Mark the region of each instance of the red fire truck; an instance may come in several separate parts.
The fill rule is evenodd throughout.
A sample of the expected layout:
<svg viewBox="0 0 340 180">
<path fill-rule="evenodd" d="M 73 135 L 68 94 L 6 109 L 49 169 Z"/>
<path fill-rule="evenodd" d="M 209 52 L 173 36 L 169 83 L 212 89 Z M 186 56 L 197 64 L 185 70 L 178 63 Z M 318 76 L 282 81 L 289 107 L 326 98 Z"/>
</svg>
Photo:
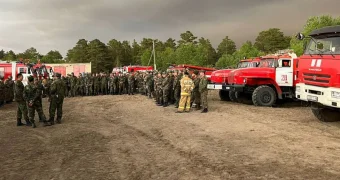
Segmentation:
<svg viewBox="0 0 340 180">
<path fill-rule="evenodd" d="M 310 39 L 309 44 L 306 44 L 306 46 L 304 54 L 298 58 L 298 72 L 297 77 L 299 81 L 296 86 L 296 98 L 301 100 L 310 102 L 312 111 L 316 118 L 323 122 L 340 121 L 340 45 L 340 26 L 333 26 L 331 27 L 326 27 L 312 31 L 309 35 L 308 39 Z M 297 37 L 301 40 L 305 38 L 300 32 Z"/>
<path fill-rule="evenodd" d="M 4 62 L 6 63 L 0 63 L 0 76 L 3 76 L 6 80 L 10 75 L 14 81 L 15 79 L 16 81 L 16 74 L 21 73 L 23 74 L 23 84 L 26 85 L 27 85 L 27 77 L 33 75 L 31 76 L 40 77 L 48 77 L 51 75 L 49 71 L 50 67 L 48 67 L 42 64 L 34 64 L 36 65 L 13 62 L 9 62 L 11 63 Z"/>
<path fill-rule="evenodd" d="M 173 65 L 169 67 L 169 70 L 179 70 L 181 71 L 188 70 L 191 75 L 195 70 L 201 71 L 200 70 L 206 71 L 205 72 L 205 74 L 208 80 L 210 81 L 212 72 L 213 72 L 217 70 L 214 68 L 212 68 L 197 66 L 185 64 L 180 64 L 182 65 Z"/>
<path fill-rule="evenodd" d="M 142 72 L 149 71 L 153 71 L 154 67 L 153 69 L 153 66 L 125 66 L 123 67 L 117 67 L 113 68 L 112 73 L 116 73 L 120 72 L 124 73 L 133 72 L 141 71 Z"/>
<path fill-rule="evenodd" d="M 221 100 L 225 101 L 229 101 L 229 100 L 233 101 L 237 101 L 236 100 L 233 94 L 230 94 L 229 87 L 224 86 L 228 84 L 228 74 L 235 69 L 221 69 L 223 70 L 219 70 L 212 72 L 211 77 L 211 84 L 208 84 L 208 89 L 215 90 L 219 90 L 219 95 Z M 237 69 L 242 68 L 258 67 L 257 66 L 260 60 L 259 58 L 255 58 L 253 59 L 245 59 L 240 61 L 237 66 Z"/>
<path fill-rule="evenodd" d="M 232 71 L 228 74 L 228 85 L 224 85 L 232 92 L 230 93 L 235 93 L 236 98 L 242 97 L 251 101 L 254 105 L 259 106 L 271 106 L 275 104 L 277 99 L 291 98 L 295 98 L 295 90 L 296 80 L 295 76 L 296 68 L 296 61 L 297 55 L 291 50 L 282 50 L 275 54 L 271 55 L 262 56 L 260 61 L 258 67 L 254 68 L 245 68 L 239 69 Z"/>
</svg>

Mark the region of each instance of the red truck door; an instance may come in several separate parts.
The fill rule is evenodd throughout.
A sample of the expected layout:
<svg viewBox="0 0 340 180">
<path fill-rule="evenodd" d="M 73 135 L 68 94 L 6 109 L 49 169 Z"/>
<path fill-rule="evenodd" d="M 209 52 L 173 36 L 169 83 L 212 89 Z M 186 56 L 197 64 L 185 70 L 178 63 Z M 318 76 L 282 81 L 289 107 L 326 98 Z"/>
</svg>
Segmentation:
<svg viewBox="0 0 340 180">
<path fill-rule="evenodd" d="M 278 60 L 278 66 L 276 69 L 276 78 L 275 76 L 276 81 L 279 86 L 287 86 L 292 87 L 293 85 L 294 79 L 294 74 L 293 72 L 294 68 L 292 59 L 287 58 L 283 58 Z"/>
</svg>

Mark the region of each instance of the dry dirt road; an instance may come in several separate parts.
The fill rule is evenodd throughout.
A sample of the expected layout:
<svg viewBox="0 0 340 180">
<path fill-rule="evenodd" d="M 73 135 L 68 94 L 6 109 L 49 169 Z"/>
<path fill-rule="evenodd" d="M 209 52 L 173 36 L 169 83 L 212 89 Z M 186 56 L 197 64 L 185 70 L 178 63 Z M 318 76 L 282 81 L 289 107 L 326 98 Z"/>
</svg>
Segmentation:
<svg viewBox="0 0 340 180">
<path fill-rule="evenodd" d="M 197 111 L 177 115 L 173 106 L 165 108 L 155 106 L 153 101 L 140 95 L 132 96 L 114 96 L 80 97 L 65 100 L 63 124 L 44 128 L 39 124 L 38 128 L 20 127 L 15 127 L 15 104 L 7 105 L 0 110 L 0 179 L 28 180 L 33 179 L 41 180 L 50 179 L 60 180 L 67 179 L 85 180 L 120 179 L 142 180 L 149 179 L 171 180 L 184 179 L 304 179 L 318 179 L 323 180 L 340 179 L 340 123 L 321 123 L 314 118 L 308 108 L 304 107 L 276 108 L 263 108 L 219 101 L 216 94 L 209 95 L 210 113 L 202 114 Z M 44 111 L 48 116 L 47 106 Z M 47 105 L 46 99 L 43 103 Z"/>
</svg>

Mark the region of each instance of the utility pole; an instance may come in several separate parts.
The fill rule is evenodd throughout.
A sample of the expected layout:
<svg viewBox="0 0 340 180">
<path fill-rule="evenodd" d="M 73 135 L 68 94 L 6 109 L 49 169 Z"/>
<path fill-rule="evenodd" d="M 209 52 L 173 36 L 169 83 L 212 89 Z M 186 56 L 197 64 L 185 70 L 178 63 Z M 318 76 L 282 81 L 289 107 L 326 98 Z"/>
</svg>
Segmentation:
<svg viewBox="0 0 340 180">
<path fill-rule="evenodd" d="M 156 71 L 157 69 L 156 64 L 155 51 L 155 44 L 153 39 L 153 51 L 154 63 L 154 67 Z"/>
</svg>

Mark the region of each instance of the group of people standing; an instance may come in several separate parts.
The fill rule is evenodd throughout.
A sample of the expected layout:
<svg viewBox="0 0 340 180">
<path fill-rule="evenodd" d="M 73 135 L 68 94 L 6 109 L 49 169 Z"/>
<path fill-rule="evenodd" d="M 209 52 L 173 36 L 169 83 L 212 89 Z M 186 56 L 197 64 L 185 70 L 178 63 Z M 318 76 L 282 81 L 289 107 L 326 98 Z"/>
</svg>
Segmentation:
<svg viewBox="0 0 340 180">
<path fill-rule="evenodd" d="M 155 100 L 156 105 L 166 107 L 170 105 L 174 105 L 178 113 L 186 112 L 190 112 L 191 108 L 195 108 L 199 110 L 203 108 L 202 113 L 208 112 L 208 108 L 207 97 L 208 91 L 207 87 L 208 81 L 203 71 L 199 72 L 195 70 L 191 75 L 188 70 L 183 71 L 156 71 L 128 73 L 120 73 L 122 72 L 107 74 L 103 73 L 91 74 L 89 73 L 81 74 L 77 77 L 72 73 L 67 76 L 62 76 L 58 73 L 54 73 L 53 80 L 48 78 L 39 79 L 32 76 L 28 77 L 28 85 L 24 86 L 22 82 L 23 78 L 23 74 L 18 74 L 16 82 L 13 85 L 13 98 L 18 103 L 17 116 L 17 126 L 25 125 L 22 121 L 23 118 L 28 126 L 35 128 L 36 124 L 34 119 L 36 110 L 39 117 L 39 122 L 41 122 L 46 126 L 54 125 L 54 122 L 61 123 L 63 102 L 65 97 L 87 96 L 108 95 L 120 95 L 124 94 L 133 95 L 137 93 L 144 95 L 151 99 Z M 47 97 L 50 103 L 49 112 L 49 119 L 47 119 L 43 111 L 42 102 L 42 97 Z M 57 110 L 57 119 L 54 118 Z"/>
<path fill-rule="evenodd" d="M 11 76 L 10 76 L 6 79 L 5 80 L 3 76 L 0 76 L 0 107 L 8 103 L 14 102 L 13 101 L 14 97 L 14 93 L 13 89 L 14 85 L 14 81 L 13 81 Z"/>
<path fill-rule="evenodd" d="M 65 83 L 61 79 L 61 75 L 57 73 L 53 76 L 53 82 L 47 88 L 46 83 L 46 79 L 42 81 L 32 76 L 28 76 L 28 83 L 25 87 L 23 83 L 22 84 L 23 76 L 20 72 L 17 76 L 16 81 L 14 87 L 14 100 L 18 103 L 17 114 L 17 126 L 24 126 L 22 125 L 31 126 L 36 129 L 35 116 L 35 112 L 37 112 L 39 117 L 39 122 L 41 122 L 46 126 L 50 126 L 55 124 L 55 112 L 57 111 L 56 123 L 60 124 L 62 117 L 62 110 L 63 102 L 65 95 Z M 43 93 L 48 94 L 48 101 L 50 102 L 49 111 L 49 119 L 47 119 L 43 111 L 42 104 Z M 26 122 L 26 124 L 22 123 L 22 117 Z"/>
<path fill-rule="evenodd" d="M 124 94 L 133 95 L 137 93 L 144 95 L 156 101 L 156 105 L 166 107 L 173 104 L 178 110 L 178 112 L 189 111 L 192 106 L 200 110 L 203 106 L 203 112 L 207 112 L 208 109 L 206 97 L 208 92 L 207 87 L 208 81 L 203 71 L 194 71 L 191 75 L 188 70 L 183 71 L 177 70 L 170 70 L 166 71 L 152 71 L 140 72 L 142 71 L 124 73 L 120 72 L 107 74 L 108 73 L 99 73 L 93 74 L 87 73 L 81 74 L 77 77 L 72 73 L 62 77 L 62 79 L 66 85 L 65 88 L 65 93 L 66 97 L 86 96 L 109 95 L 120 95 Z M 180 104 L 182 95 L 186 97 L 189 103 L 185 103 L 185 108 Z M 185 77 L 189 78 L 191 81 L 186 80 L 183 84 L 181 80 Z M 192 89 L 188 87 L 182 88 L 189 85 L 192 82 Z M 49 82 L 48 81 L 46 87 L 48 87 Z"/>
</svg>

